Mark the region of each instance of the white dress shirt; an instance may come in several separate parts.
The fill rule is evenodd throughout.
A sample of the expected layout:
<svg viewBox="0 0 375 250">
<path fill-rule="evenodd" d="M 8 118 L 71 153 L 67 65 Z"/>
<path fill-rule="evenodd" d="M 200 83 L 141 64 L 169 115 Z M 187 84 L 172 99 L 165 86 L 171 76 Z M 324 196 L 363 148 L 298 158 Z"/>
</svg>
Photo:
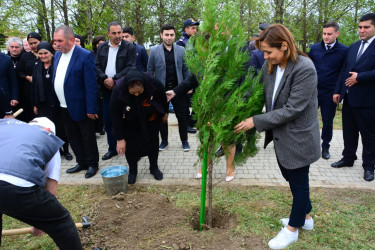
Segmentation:
<svg viewBox="0 0 375 250">
<path fill-rule="evenodd" d="M 284 73 L 285 68 L 283 69 L 282 70 L 278 64 L 277 67 L 275 83 L 273 92 L 272 101 L 271 110 L 273 110 L 274 101 L 277 90 L 279 86 Z"/>
<path fill-rule="evenodd" d="M 65 101 L 64 86 L 65 78 L 68 66 L 70 62 L 75 46 L 75 44 L 72 49 L 67 53 L 62 53 L 56 69 L 56 73 L 55 77 L 54 84 L 55 91 L 60 103 L 60 107 L 67 108 L 66 99 Z"/>
<path fill-rule="evenodd" d="M 107 63 L 106 69 L 105 70 L 105 74 L 106 74 L 108 78 L 113 78 L 116 74 L 116 60 L 118 51 L 121 44 L 121 42 L 114 48 L 110 41 L 108 41 L 109 47 Z"/>
</svg>

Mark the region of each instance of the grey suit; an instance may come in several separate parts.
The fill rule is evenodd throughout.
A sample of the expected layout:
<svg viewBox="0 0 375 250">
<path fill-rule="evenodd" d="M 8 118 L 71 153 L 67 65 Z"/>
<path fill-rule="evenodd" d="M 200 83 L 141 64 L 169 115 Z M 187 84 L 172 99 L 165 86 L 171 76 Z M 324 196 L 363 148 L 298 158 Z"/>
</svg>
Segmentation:
<svg viewBox="0 0 375 250">
<path fill-rule="evenodd" d="M 254 124 L 258 132 L 266 131 L 266 135 L 264 148 L 273 140 L 277 157 L 281 165 L 287 169 L 295 169 L 307 166 L 314 162 L 320 158 L 320 136 L 317 109 L 317 77 L 315 68 L 313 62 L 308 58 L 303 56 L 299 56 L 296 63 L 289 61 L 286 67 L 275 97 L 273 110 L 271 110 L 272 98 L 276 75 L 276 70 L 271 74 L 267 74 L 267 62 L 262 67 L 263 74 L 262 78 L 265 85 L 264 89 L 266 102 L 266 109 L 267 113 L 259 115 L 253 117 Z"/>
<path fill-rule="evenodd" d="M 166 75 L 166 67 L 164 51 L 164 45 L 160 44 L 151 48 L 150 54 L 147 66 L 147 71 L 152 72 L 155 78 L 158 79 L 165 87 Z M 178 83 L 179 84 L 185 79 L 189 76 L 189 72 L 184 60 L 185 53 L 185 49 L 181 46 L 174 44 L 173 43 L 173 47 L 175 60 Z"/>
</svg>

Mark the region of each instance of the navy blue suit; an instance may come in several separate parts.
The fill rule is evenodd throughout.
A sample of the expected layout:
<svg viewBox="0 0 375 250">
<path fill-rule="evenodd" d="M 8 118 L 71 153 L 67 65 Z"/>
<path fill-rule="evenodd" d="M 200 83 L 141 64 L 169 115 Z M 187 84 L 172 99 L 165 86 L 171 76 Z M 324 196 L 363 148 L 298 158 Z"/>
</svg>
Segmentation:
<svg viewBox="0 0 375 250">
<path fill-rule="evenodd" d="M 64 81 L 64 92 L 67 108 L 61 108 L 62 115 L 67 136 L 77 160 L 77 164 L 84 166 L 92 166 L 97 167 L 99 158 L 98 149 L 96 141 L 95 128 L 95 121 L 88 118 L 87 114 L 98 114 L 97 95 L 98 88 L 96 78 L 96 71 L 93 54 L 88 50 L 75 46 L 68 66 Z M 61 56 L 61 52 L 57 51 L 55 55 L 54 60 L 54 79 L 53 84 L 55 81 L 56 72 Z M 54 100 L 58 102 L 57 98 Z"/>
<path fill-rule="evenodd" d="M 250 66 L 255 68 L 256 70 L 260 70 L 262 67 L 265 61 L 264 56 L 264 52 L 257 49 L 252 51 L 250 61 Z"/>
<path fill-rule="evenodd" d="M 16 73 L 14 68 L 10 57 L 0 52 L 0 118 L 3 118 L 6 111 L 7 112 L 12 111 L 10 104 L 10 100 L 18 100 L 18 85 Z"/>
<path fill-rule="evenodd" d="M 322 141 L 322 149 L 329 149 L 332 138 L 333 130 L 333 121 L 336 111 L 336 105 L 332 99 L 333 93 L 343 65 L 348 49 L 348 47 L 336 41 L 335 45 L 329 50 L 327 50 L 324 41 L 314 44 L 313 44 L 308 55 L 314 63 L 318 77 L 318 106 L 320 107 L 321 111 L 323 125 L 321 137 Z"/>
<path fill-rule="evenodd" d="M 375 158 L 375 59 L 375 43 L 374 39 L 364 52 L 360 58 L 356 61 L 357 54 L 360 48 L 361 41 L 354 42 L 350 47 L 334 92 L 336 94 L 340 94 L 340 102 L 344 97 L 343 114 L 343 135 L 344 141 L 343 160 L 347 163 L 352 164 L 357 158 L 356 153 L 359 137 L 359 133 L 361 133 L 363 148 L 362 158 L 363 160 L 363 166 L 365 170 L 374 170 Z M 358 83 L 350 87 L 345 86 L 345 80 L 351 76 L 348 72 L 358 72 L 357 79 Z"/>
<path fill-rule="evenodd" d="M 146 50 L 144 46 L 137 44 L 134 41 L 133 45 L 134 44 L 136 48 L 136 68 L 141 71 L 144 72 L 146 72 L 147 71 L 148 55 Z"/>
</svg>

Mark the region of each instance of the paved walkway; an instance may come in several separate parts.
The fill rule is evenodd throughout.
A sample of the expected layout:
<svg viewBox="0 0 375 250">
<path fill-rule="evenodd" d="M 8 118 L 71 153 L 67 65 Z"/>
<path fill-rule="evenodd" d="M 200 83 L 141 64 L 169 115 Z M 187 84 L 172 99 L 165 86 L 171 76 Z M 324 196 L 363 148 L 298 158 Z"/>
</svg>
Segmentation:
<svg viewBox="0 0 375 250">
<path fill-rule="evenodd" d="M 189 134 L 189 142 L 192 149 L 188 152 L 183 152 L 179 138 L 177 122 L 174 115 L 170 115 L 169 130 L 169 145 L 164 152 L 160 152 L 158 161 L 159 167 L 164 174 L 164 179 L 157 182 L 149 172 L 149 167 L 148 158 L 144 157 L 140 160 L 138 168 L 137 184 L 178 185 L 200 185 L 200 180 L 196 180 L 194 177 L 200 165 L 196 163 L 198 159 L 196 152 L 198 141 L 196 135 Z M 331 159 L 327 160 L 321 159 L 311 165 L 310 172 L 310 186 L 315 187 L 350 188 L 362 188 L 375 190 L 375 181 L 367 182 L 363 180 L 363 172 L 361 156 L 362 152 L 361 142 L 359 144 L 358 155 L 359 159 L 357 160 L 352 168 L 333 169 L 330 164 L 340 159 L 343 146 L 342 134 L 341 129 L 333 132 L 333 139 L 330 150 Z M 228 183 L 224 182 L 225 174 L 225 157 L 222 157 L 219 163 L 214 166 L 214 181 L 215 185 L 238 185 L 279 186 L 286 186 L 287 182 L 283 178 L 278 168 L 272 142 L 265 150 L 263 149 L 264 133 L 262 133 L 262 137 L 258 143 L 260 149 L 258 154 L 253 158 L 249 158 L 243 166 L 236 167 L 236 177 L 232 182 Z M 100 173 L 89 179 L 84 179 L 84 172 L 72 174 L 66 174 L 65 170 L 76 165 L 75 158 L 71 161 L 67 161 L 63 158 L 61 174 L 60 184 L 101 184 L 103 183 Z M 125 157 L 116 156 L 111 159 L 103 162 L 101 158 L 107 151 L 106 135 L 103 136 L 97 136 L 97 140 L 100 156 L 100 169 L 110 166 L 117 165 L 127 165 Z"/>
</svg>

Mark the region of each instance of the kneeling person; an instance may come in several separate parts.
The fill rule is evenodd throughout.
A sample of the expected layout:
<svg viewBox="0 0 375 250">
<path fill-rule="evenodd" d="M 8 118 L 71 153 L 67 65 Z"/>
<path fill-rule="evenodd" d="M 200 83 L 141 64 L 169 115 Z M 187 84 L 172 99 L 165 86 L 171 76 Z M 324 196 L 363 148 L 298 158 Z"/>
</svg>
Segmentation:
<svg viewBox="0 0 375 250">
<path fill-rule="evenodd" d="M 133 185 L 136 181 L 137 171 L 137 163 L 141 157 L 148 156 L 150 164 L 150 173 L 154 176 L 156 180 L 163 180 L 163 173 L 159 170 L 157 162 L 159 151 L 159 133 L 162 122 L 166 122 L 168 117 L 167 113 L 168 105 L 163 85 L 157 80 L 152 78 L 151 76 L 141 72 L 134 67 L 125 77 L 117 81 L 111 97 L 110 106 L 110 113 L 113 125 L 113 129 L 117 142 L 117 151 L 120 156 L 125 154 L 129 167 L 129 172 L 128 183 Z"/>
<path fill-rule="evenodd" d="M 2 160 L 0 162 L 0 228 L 2 222 L 1 217 L 3 213 L 33 226 L 32 230 L 32 234 L 36 236 L 40 235 L 44 232 L 49 235 L 60 249 L 82 249 L 81 243 L 77 229 L 67 209 L 64 208 L 55 197 L 58 182 L 61 163 L 59 148 L 65 143 L 54 135 L 55 126 L 48 118 L 42 117 L 33 119 L 30 124 L 14 119 L 0 119 L 0 156 Z"/>
</svg>

